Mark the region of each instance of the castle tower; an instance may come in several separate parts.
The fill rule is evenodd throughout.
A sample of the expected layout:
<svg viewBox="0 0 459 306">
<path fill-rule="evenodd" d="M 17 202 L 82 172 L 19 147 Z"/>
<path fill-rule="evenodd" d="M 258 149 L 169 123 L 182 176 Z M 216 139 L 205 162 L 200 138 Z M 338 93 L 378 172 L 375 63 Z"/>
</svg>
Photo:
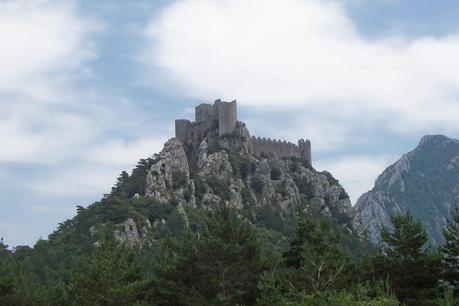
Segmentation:
<svg viewBox="0 0 459 306">
<path fill-rule="evenodd" d="M 192 123 L 188 120 L 184 119 L 177 119 L 179 120 L 175 120 L 175 137 L 183 143 L 185 143 L 188 137 L 189 133 L 189 131 L 191 128 Z"/>
<path fill-rule="evenodd" d="M 224 102 L 217 100 L 214 105 L 217 108 L 219 127 L 219 136 L 223 136 L 223 135 L 232 133 L 236 127 L 237 117 L 237 105 L 235 100 L 231 102 Z"/>
<path fill-rule="evenodd" d="M 311 143 L 310 140 L 306 140 L 300 139 L 298 142 L 298 146 L 300 149 L 301 154 L 301 158 L 302 158 L 308 161 L 309 165 L 312 165 L 311 147 Z"/>
</svg>

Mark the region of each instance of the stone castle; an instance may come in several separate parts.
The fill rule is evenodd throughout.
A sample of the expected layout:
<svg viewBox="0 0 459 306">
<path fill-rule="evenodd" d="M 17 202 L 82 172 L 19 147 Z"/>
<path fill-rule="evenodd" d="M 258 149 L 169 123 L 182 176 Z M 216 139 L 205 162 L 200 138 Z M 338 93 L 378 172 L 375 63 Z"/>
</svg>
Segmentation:
<svg viewBox="0 0 459 306">
<path fill-rule="evenodd" d="M 300 139 L 297 145 L 286 141 L 274 140 L 252 136 L 249 135 L 244 123 L 237 121 L 237 101 L 227 102 L 216 100 L 213 105 L 204 103 L 195 108 L 195 123 L 185 119 L 179 119 L 175 121 L 175 137 L 184 144 L 196 143 L 207 137 L 209 142 L 218 142 L 219 138 L 236 134 L 244 138 L 246 148 L 249 153 L 254 155 L 267 154 L 275 154 L 278 158 L 295 157 L 305 159 L 311 166 L 311 141 Z"/>
</svg>

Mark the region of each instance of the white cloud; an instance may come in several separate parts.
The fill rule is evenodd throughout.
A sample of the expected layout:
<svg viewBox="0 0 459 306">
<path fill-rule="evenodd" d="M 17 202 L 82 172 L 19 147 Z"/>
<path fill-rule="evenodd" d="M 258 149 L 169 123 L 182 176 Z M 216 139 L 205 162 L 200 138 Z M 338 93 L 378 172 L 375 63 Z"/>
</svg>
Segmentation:
<svg viewBox="0 0 459 306">
<path fill-rule="evenodd" d="M 12 94 L 22 94 L 49 101 L 57 98 L 53 91 L 60 86 L 64 86 L 69 77 L 69 71 L 76 73 L 75 69 L 81 69 L 80 65 L 85 60 L 94 56 L 92 47 L 85 39 L 90 32 L 90 28 L 94 28 L 94 24 L 77 16 L 71 1 L 23 0 L 12 1 L 7 0 L 0 2 L 0 39 L 2 46 L 0 50 L 0 92 L 6 92 Z"/>
<path fill-rule="evenodd" d="M 81 165 L 75 165 L 72 167 L 65 167 L 53 172 L 49 170 L 45 178 L 36 182 L 31 186 L 28 187 L 41 196 L 45 195 L 49 198 L 64 196 L 77 196 L 81 197 L 94 196 L 102 196 L 103 193 L 109 193 L 117 177 L 123 169 L 121 167 L 107 166 L 95 164 L 89 164 L 85 163 Z M 74 203 L 70 205 L 73 207 Z"/>
<path fill-rule="evenodd" d="M 118 165 L 132 168 L 139 159 L 150 157 L 161 150 L 166 140 L 165 136 L 155 138 L 143 138 L 130 142 L 126 142 L 118 139 L 110 141 L 103 145 L 97 147 L 92 150 L 89 155 L 89 159 L 98 164 Z"/>
<path fill-rule="evenodd" d="M 349 195 L 353 204 L 354 204 L 363 193 L 372 189 L 377 176 L 383 172 L 383 171 L 395 158 L 391 156 L 346 156 L 338 159 L 328 160 L 319 160 L 316 165 L 317 170 L 328 170 L 337 179 L 338 179 Z"/>
<path fill-rule="evenodd" d="M 82 111 L 69 110 L 69 106 L 82 95 L 74 88 L 75 80 L 88 71 L 87 64 L 89 60 L 95 57 L 93 45 L 89 37 L 97 27 L 95 23 L 78 16 L 73 1 L 27 0 L 8 0 L 0 2 L 0 108 L 0 138 L 3 144 L 0 153 L 0 162 L 23 162 L 44 163 L 55 162 L 67 158 L 64 153 L 70 153 L 77 147 L 88 141 L 98 130 Z"/>
<path fill-rule="evenodd" d="M 161 16 L 151 22 L 146 33 L 150 43 L 146 48 L 145 55 L 154 69 L 159 67 L 168 73 L 170 82 L 182 88 L 185 94 L 206 100 L 210 97 L 237 98 L 240 103 L 253 106 L 269 106 L 306 112 L 310 106 L 322 109 L 324 121 L 327 112 L 340 110 L 343 116 L 357 120 L 371 114 L 386 113 L 385 127 L 408 131 L 427 126 L 459 129 L 457 117 L 459 110 L 459 73 L 459 34 L 437 38 L 425 37 L 410 40 L 403 37 L 391 37 L 381 40 L 372 41 L 360 35 L 339 1 L 297 0 L 225 0 L 184 0 L 175 2 L 164 10 Z"/>
</svg>

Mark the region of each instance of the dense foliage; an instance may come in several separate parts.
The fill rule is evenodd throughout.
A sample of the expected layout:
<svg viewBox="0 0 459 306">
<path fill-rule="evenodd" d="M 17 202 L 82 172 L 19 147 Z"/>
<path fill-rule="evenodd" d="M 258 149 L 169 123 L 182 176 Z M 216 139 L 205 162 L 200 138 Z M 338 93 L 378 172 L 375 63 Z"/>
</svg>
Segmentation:
<svg viewBox="0 0 459 306">
<path fill-rule="evenodd" d="M 333 220 L 308 214 L 301 210 L 294 216 L 287 218 L 280 213 L 276 205 L 236 211 L 222 205 L 212 210 L 200 208 L 186 208 L 186 222 L 176 203 L 160 204 L 145 195 L 144 181 L 150 161 L 144 159 L 131 174 L 122 173 L 111 193 L 87 208 L 77 207 L 77 216 L 62 223 L 47 240 L 39 240 L 33 248 L 17 247 L 12 251 L 0 240 L 0 305 L 335 305 L 458 305 L 459 214 L 456 210 L 444 231 L 446 243 L 442 249 L 432 250 L 426 245 L 427 239 L 422 225 L 409 214 L 391 216 L 391 227 L 382 231 L 383 245 L 380 250 L 363 248 Z M 142 248 L 131 247 L 115 239 L 113 232 L 118 224 L 131 217 L 138 225 L 149 220 L 153 223 L 147 241 Z M 208 182 L 224 199 L 228 192 L 227 184 L 215 177 L 209 177 Z M 238 167 L 242 178 L 251 167 L 244 160 L 234 160 L 234 167 Z M 178 187 L 184 183 L 183 174 L 175 172 L 173 182 Z M 301 182 L 303 201 L 307 204 L 308 184 Z M 257 179 L 253 177 L 252 184 L 257 185 Z"/>
</svg>

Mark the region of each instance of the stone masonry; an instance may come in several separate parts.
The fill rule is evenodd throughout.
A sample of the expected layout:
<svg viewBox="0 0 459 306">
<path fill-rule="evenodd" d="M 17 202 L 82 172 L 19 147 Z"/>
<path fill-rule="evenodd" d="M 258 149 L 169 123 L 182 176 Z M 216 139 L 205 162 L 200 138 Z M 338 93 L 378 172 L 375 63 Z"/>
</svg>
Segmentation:
<svg viewBox="0 0 459 306">
<path fill-rule="evenodd" d="M 195 108 L 195 123 L 185 119 L 179 119 L 175 121 L 175 137 L 184 144 L 202 141 L 206 137 L 211 138 L 222 137 L 230 135 L 234 132 L 237 125 L 237 106 L 236 101 L 228 102 L 224 102 L 219 99 L 215 101 L 213 105 L 204 103 Z M 311 165 L 311 141 L 300 139 L 297 145 L 289 142 L 256 137 L 249 137 L 248 142 L 248 150 L 250 154 L 258 155 L 263 153 L 268 154 L 276 154 L 279 158 L 294 157 L 305 159 Z"/>
</svg>

